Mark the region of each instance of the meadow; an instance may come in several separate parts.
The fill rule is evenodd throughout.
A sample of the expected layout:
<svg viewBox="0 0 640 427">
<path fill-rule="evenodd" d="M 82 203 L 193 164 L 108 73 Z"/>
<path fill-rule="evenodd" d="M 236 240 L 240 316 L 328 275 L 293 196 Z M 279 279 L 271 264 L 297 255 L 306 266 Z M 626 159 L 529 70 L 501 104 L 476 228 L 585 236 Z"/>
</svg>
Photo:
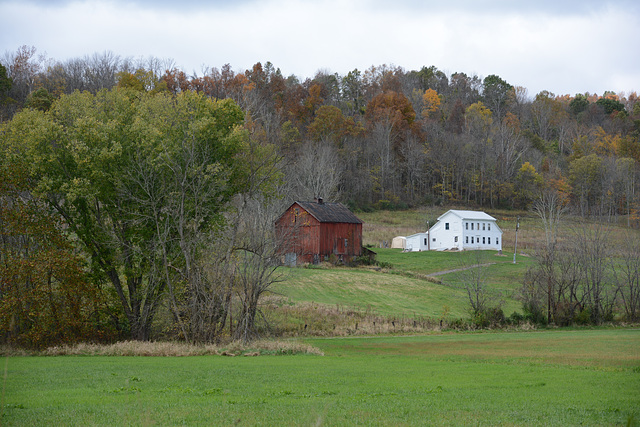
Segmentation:
<svg viewBox="0 0 640 427">
<path fill-rule="evenodd" d="M 2 425 L 381 425 L 637 425 L 640 414 L 640 331 L 636 329 L 601 329 L 523 332 L 445 333 L 411 336 L 311 338 L 303 340 L 323 351 L 324 355 L 298 355 L 241 357 L 206 356 L 180 357 L 64 356 L 5 358 L 6 372 L 3 388 Z"/>
</svg>

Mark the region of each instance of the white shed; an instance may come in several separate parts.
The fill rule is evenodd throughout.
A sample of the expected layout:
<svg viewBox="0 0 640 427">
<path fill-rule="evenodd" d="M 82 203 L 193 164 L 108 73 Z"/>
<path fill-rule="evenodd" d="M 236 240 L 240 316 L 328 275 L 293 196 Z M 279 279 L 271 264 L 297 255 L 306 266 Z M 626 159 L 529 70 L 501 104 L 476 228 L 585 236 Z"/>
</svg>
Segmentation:
<svg viewBox="0 0 640 427">
<path fill-rule="evenodd" d="M 406 248 L 406 237 L 402 236 L 397 236 L 392 239 L 391 248 L 395 248 L 404 249 Z"/>
<path fill-rule="evenodd" d="M 496 222 L 496 219 L 484 212 L 478 211 L 456 210 L 449 210 L 438 218 L 438 222 L 428 231 L 429 245 L 430 250 L 475 250 L 479 249 L 494 250 L 502 250 L 502 231 Z"/>
</svg>

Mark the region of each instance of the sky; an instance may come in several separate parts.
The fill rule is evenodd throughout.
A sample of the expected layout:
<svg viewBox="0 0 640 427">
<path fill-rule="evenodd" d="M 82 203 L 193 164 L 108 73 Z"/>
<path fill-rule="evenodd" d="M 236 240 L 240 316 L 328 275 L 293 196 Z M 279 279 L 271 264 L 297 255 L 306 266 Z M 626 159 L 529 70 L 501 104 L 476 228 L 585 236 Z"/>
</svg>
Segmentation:
<svg viewBox="0 0 640 427">
<path fill-rule="evenodd" d="M 530 97 L 544 90 L 560 95 L 582 93 L 601 94 L 608 89 L 617 93 L 640 92 L 640 0 L 438 0 L 208 0 L 0 0 L 0 55 L 15 51 L 22 45 L 34 46 L 41 55 L 60 61 L 107 52 L 136 59 L 152 57 L 171 61 L 189 75 L 202 75 L 206 68 L 230 64 L 233 71 L 242 72 L 258 62 L 270 62 L 286 76 L 296 75 L 301 81 L 321 71 L 345 75 L 356 68 L 361 71 L 384 64 L 409 71 L 432 65 L 448 75 L 458 72 L 485 77 L 494 73 L 515 86 L 525 87 Z"/>
</svg>

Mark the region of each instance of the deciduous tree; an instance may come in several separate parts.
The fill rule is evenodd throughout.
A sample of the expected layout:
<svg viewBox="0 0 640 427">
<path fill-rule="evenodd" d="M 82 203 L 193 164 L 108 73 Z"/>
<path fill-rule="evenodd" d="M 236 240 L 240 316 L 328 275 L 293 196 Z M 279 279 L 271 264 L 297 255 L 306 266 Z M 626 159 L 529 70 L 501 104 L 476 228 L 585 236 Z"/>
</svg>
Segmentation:
<svg viewBox="0 0 640 427">
<path fill-rule="evenodd" d="M 243 112 L 231 101 L 211 101 L 203 96 L 188 92 L 174 97 L 117 89 L 92 95 L 88 93 L 75 93 L 61 98 L 48 113 L 24 112 L 10 124 L 6 140 L 27 158 L 33 193 L 49 203 L 61 216 L 68 227 L 84 245 L 96 274 L 109 280 L 115 289 L 128 322 L 132 339 L 148 339 L 153 319 L 166 289 L 176 297 L 179 286 L 188 286 L 194 269 L 190 269 L 199 234 L 216 226 L 226 201 L 239 191 L 238 167 L 242 164 L 235 160 L 241 146 L 229 136 L 243 120 Z M 176 278 L 167 272 L 179 272 Z"/>
</svg>

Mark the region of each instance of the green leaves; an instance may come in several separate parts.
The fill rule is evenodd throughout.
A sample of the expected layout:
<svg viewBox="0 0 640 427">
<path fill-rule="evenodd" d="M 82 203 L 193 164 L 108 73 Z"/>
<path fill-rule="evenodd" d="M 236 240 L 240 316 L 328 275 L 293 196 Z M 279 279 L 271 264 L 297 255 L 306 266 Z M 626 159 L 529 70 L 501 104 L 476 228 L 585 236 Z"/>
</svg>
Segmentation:
<svg viewBox="0 0 640 427">
<path fill-rule="evenodd" d="M 237 133 L 245 114 L 232 100 L 215 101 L 193 92 L 184 92 L 174 96 L 119 88 L 109 91 L 103 90 L 95 95 L 77 92 L 60 98 L 48 112 L 26 110 L 18 114 L 6 127 L 4 136 L 10 163 L 17 169 L 25 172 L 33 194 L 47 201 L 64 220 L 68 229 L 76 234 L 91 257 L 96 276 L 109 277 L 120 299 L 134 338 L 145 339 L 164 288 L 173 280 L 159 271 L 163 264 L 167 269 L 188 269 L 192 260 L 186 250 L 217 222 L 228 201 L 234 194 L 247 188 L 249 180 L 232 178 L 248 176 L 254 158 L 264 159 L 266 154 L 239 155 L 240 151 L 250 148 Z"/>
</svg>

